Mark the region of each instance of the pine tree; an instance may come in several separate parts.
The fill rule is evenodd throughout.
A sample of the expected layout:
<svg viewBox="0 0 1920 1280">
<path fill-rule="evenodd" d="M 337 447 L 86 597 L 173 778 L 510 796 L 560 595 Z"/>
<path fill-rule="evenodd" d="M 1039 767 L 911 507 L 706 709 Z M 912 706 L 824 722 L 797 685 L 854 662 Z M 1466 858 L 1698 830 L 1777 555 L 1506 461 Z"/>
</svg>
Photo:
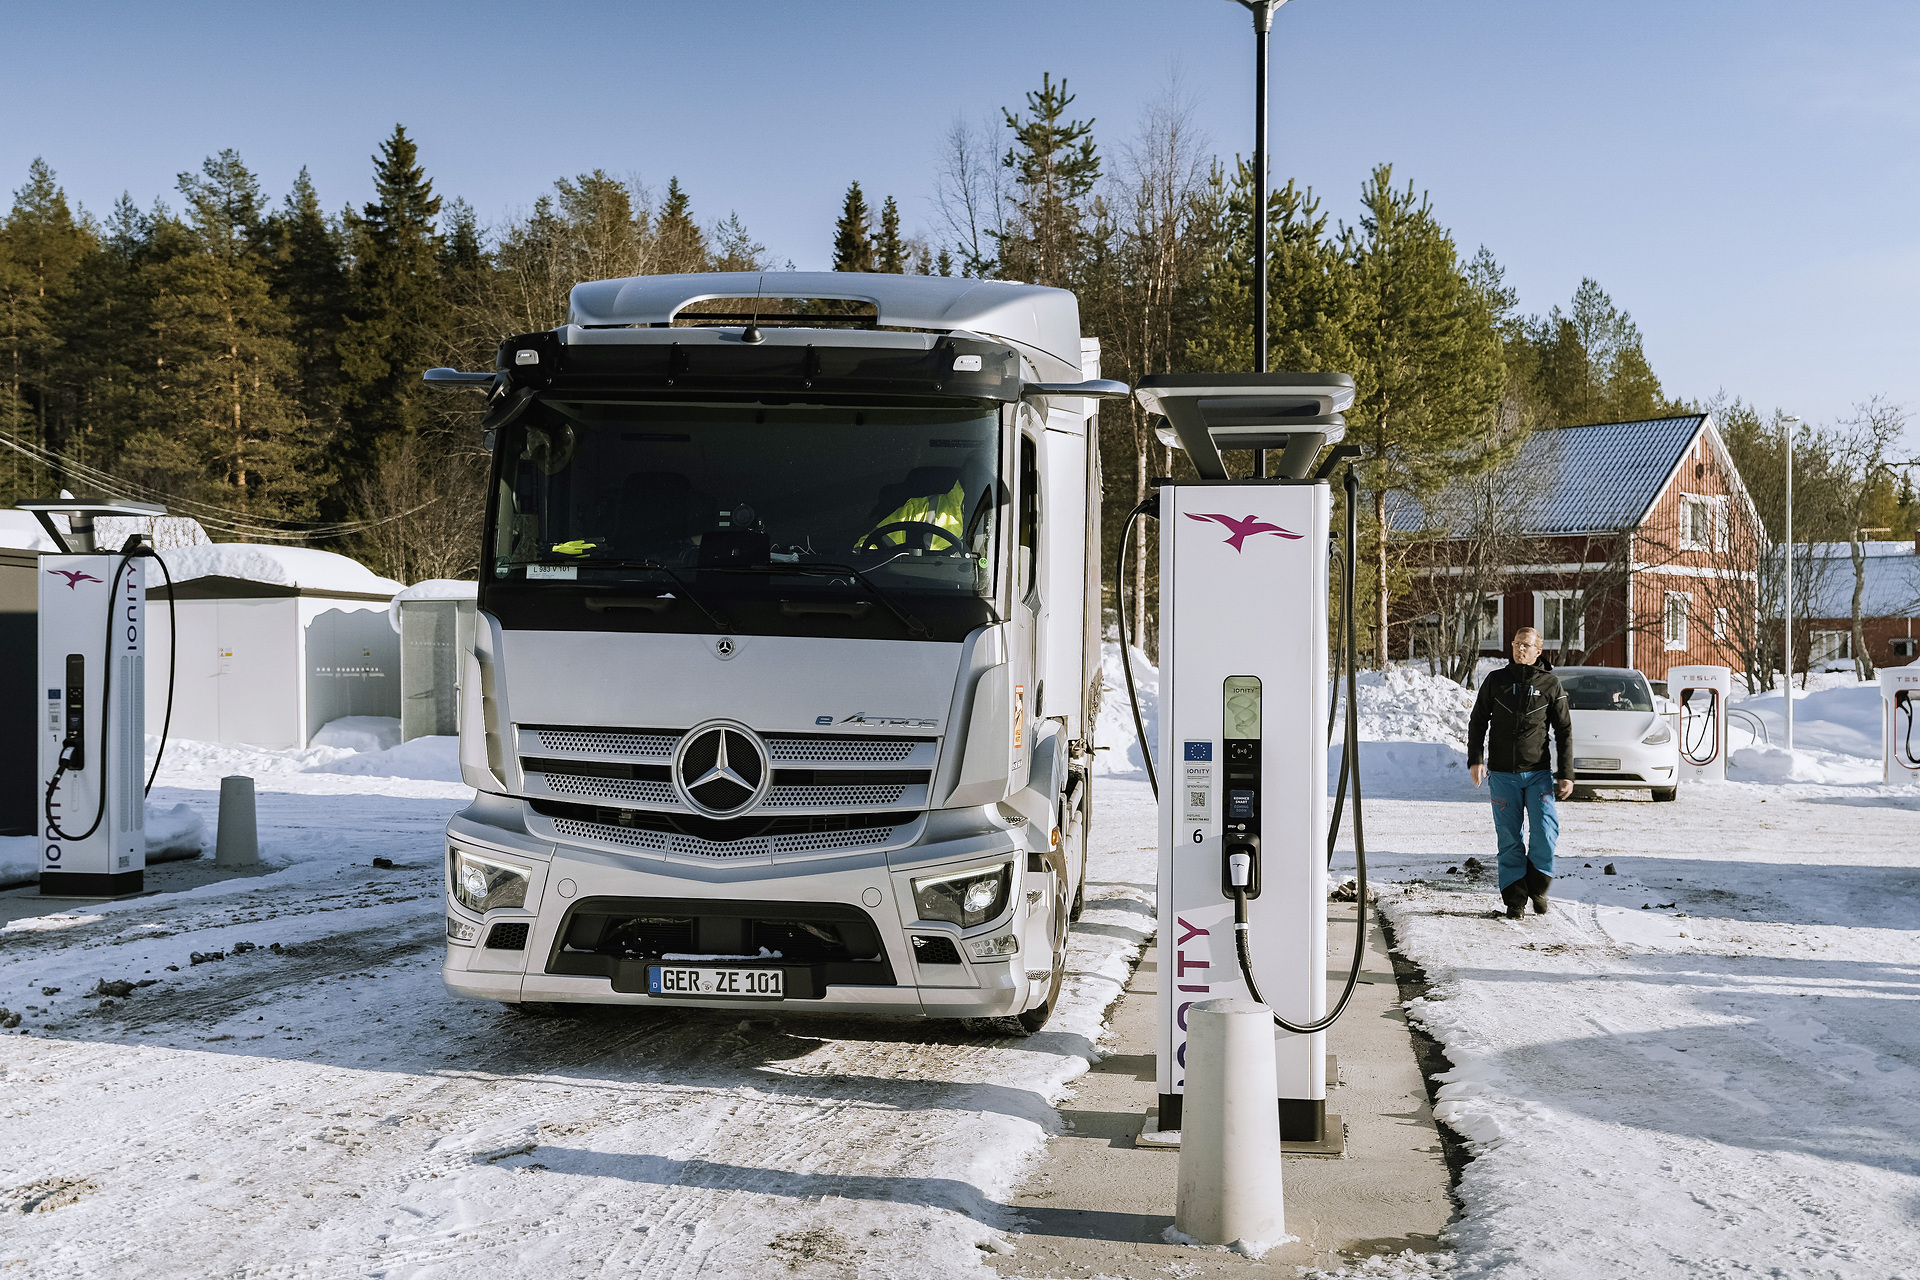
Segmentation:
<svg viewBox="0 0 1920 1280">
<path fill-rule="evenodd" d="M 1087 212 L 1086 203 L 1100 177 L 1100 162 L 1092 136 L 1093 120 L 1066 120 L 1067 109 L 1074 100 L 1064 78 L 1057 87 L 1045 73 L 1041 89 L 1026 94 L 1027 115 L 1002 110 L 1015 141 L 1000 162 L 1014 174 L 1014 219 L 1000 240 L 1001 275 L 1059 287 L 1072 287 Z"/>
<path fill-rule="evenodd" d="M 280 211 L 269 218 L 266 227 L 270 286 L 285 309 L 294 353 L 296 399 L 310 430 L 330 430 L 338 425 L 341 372 L 338 346 L 344 335 L 349 305 L 349 279 L 341 231 L 325 214 L 306 168 L 302 168 Z"/>
<path fill-rule="evenodd" d="M 657 221 L 655 244 L 656 271 L 662 273 L 701 272 L 709 269 L 711 260 L 705 235 L 691 217 L 689 199 L 675 177 L 670 179 L 667 198 Z"/>
<path fill-rule="evenodd" d="M 951 277 L 954 273 L 954 263 L 951 253 L 943 247 L 937 255 L 934 273 L 943 277 Z"/>
<path fill-rule="evenodd" d="M 442 204 L 417 160 L 417 147 L 398 124 L 375 158 L 375 200 L 348 217 L 347 232 L 353 261 L 350 314 L 339 344 L 345 424 L 333 456 L 343 482 L 349 474 L 372 466 L 395 446 L 398 438 L 425 425 L 436 408 L 426 403 L 420 376 L 444 341 L 446 299 L 438 261 L 441 243 L 435 224 Z M 329 514 L 340 514 L 341 494 L 329 500 Z"/>
<path fill-rule="evenodd" d="M 174 226 L 178 249 L 145 266 L 159 364 L 165 380 L 147 396 L 146 428 L 131 449 L 138 463 L 172 477 L 174 488 L 196 491 L 256 515 L 295 519 L 311 513 L 316 489 L 315 458 L 294 395 L 298 365 L 285 306 L 270 290 L 269 231 L 257 181 L 231 149 L 205 161 L 199 174 L 181 173 L 178 188 L 187 201 L 186 220 Z"/>
<path fill-rule="evenodd" d="M 35 437 L 47 447 L 62 451 L 74 443 L 70 398 L 59 394 L 61 333 L 58 320 L 76 269 L 94 246 L 93 230 L 76 219 L 50 167 L 38 158 L 30 164 L 27 182 L 15 191 L 14 205 L 0 226 L 0 341 L 4 341 L 4 389 L 0 391 L 0 421 L 11 434 Z M 30 470 L 20 480 L 29 489 L 42 478 Z"/>
<path fill-rule="evenodd" d="M 899 213 L 895 199 L 890 194 L 884 202 L 881 216 L 880 233 L 876 246 L 876 268 L 879 272 L 889 274 L 904 274 L 907 268 L 907 251 L 901 237 Z"/>
<path fill-rule="evenodd" d="M 874 272 L 876 265 L 870 230 L 870 216 L 859 182 L 851 183 L 844 198 L 842 214 L 835 225 L 832 269 L 837 272 Z"/>
<path fill-rule="evenodd" d="M 1386 667 L 1389 604 L 1395 570 L 1387 529 L 1387 509 L 1394 493 L 1430 493 L 1471 465 L 1486 465 L 1486 458 L 1470 448 L 1491 430 L 1504 379 L 1500 342 L 1484 297 L 1465 279 L 1450 235 L 1438 222 L 1426 197 L 1392 186 L 1390 165 L 1377 166 L 1362 192 L 1363 214 L 1357 230 L 1346 236 L 1354 277 L 1356 310 L 1346 329 L 1353 346 L 1356 399 L 1348 417 L 1348 437 L 1366 450 L 1361 476 L 1371 499 L 1374 529 L 1375 663 Z"/>
</svg>

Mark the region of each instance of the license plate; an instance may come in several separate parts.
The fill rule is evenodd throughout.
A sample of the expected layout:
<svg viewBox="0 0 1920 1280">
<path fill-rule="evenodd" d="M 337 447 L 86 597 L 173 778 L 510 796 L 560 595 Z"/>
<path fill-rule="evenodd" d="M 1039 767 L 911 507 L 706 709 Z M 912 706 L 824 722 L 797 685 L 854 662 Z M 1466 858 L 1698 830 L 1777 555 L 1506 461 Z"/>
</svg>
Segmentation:
<svg viewBox="0 0 1920 1280">
<path fill-rule="evenodd" d="M 1617 771 L 1620 767 L 1620 760 L 1616 758 L 1575 758 L 1574 763 L 1576 769 L 1582 769 L 1602 771 Z"/>
<path fill-rule="evenodd" d="M 784 999 L 784 971 L 779 969 L 750 969 L 656 966 L 649 966 L 648 992 L 654 995 L 702 997 L 736 997 L 760 999 Z"/>
</svg>

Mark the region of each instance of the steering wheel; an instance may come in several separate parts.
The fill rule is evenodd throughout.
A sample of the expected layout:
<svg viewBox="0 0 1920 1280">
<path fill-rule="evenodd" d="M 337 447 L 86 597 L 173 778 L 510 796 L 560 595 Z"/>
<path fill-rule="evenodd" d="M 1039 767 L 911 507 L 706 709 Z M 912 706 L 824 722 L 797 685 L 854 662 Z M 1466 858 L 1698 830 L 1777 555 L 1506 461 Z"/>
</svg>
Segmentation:
<svg viewBox="0 0 1920 1280">
<path fill-rule="evenodd" d="M 924 521 L 900 521 L 884 524 L 873 529 L 863 536 L 857 545 L 856 550 L 882 552 L 900 547 L 914 548 L 927 552 L 932 552 L 934 536 L 943 539 L 955 552 L 963 547 L 962 539 L 940 525 Z M 897 544 L 884 541 L 886 534 L 902 533 L 904 542 Z"/>
</svg>

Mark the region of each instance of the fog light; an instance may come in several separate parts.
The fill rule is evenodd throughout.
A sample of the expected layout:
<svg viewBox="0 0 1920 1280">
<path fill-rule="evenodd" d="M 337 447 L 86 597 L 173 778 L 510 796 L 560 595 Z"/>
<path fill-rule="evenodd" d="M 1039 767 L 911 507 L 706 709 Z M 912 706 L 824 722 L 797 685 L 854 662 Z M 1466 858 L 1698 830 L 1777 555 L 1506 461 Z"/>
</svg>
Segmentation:
<svg viewBox="0 0 1920 1280">
<path fill-rule="evenodd" d="M 473 945 L 479 934 L 479 926 L 449 915 L 446 920 L 446 930 L 448 941 L 458 944 Z"/>
<path fill-rule="evenodd" d="M 1018 940 L 1016 934 L 1010 932 L 994 937 L 978 937 L 967 941 L 968 952 L 975 960 L 986 960 L 1000 958 L 1017 954 L 1018 950 Z"/>
</svg>

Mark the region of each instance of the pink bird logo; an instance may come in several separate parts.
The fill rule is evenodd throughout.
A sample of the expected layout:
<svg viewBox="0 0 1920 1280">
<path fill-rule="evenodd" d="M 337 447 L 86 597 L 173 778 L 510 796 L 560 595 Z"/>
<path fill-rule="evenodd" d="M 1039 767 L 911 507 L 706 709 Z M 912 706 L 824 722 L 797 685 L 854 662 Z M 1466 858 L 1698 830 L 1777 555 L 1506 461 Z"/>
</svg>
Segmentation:
<svg viewBox="0 0 1920 1280">
<path fill-rule="evenodd" d="M 1190 519 L 1216 522 L 1230 531 L 1231 535 L 1226 541 L 1238 554 L 1243 548 L 1243 542 L 1247 537 L 1262 533 L 1271 533 L 1290 540 L 1296 540 L 1303 536 L 1276 525 L 1260 521 L 1257 517 L 1250 515 L 1240 520 L 1224 514 L 1203 514 L 1187 513 Z"/>
<path fill-rule="evenodd" d="M 70 590 L 75 589 L 80 582 L 85 581 L 98 583 L 104 581 L 83 571 L 56 570 L 49 570 L 49 573 L 65 577 Z"/>
</svg>

